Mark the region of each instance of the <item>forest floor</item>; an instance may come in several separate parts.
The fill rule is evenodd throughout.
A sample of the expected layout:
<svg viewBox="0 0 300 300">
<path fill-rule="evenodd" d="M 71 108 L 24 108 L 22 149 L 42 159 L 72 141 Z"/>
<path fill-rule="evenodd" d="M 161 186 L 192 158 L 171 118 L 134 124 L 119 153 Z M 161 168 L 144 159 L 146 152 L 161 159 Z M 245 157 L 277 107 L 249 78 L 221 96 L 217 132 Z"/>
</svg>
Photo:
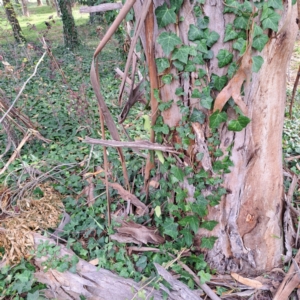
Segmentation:
<svg viewBox="0 0 300 300">
<path fill-rule="evenodd" d="M 105 216 L 107 207 L 105 189 L 101 168 L 103 164 L 103 147 L 91 145 L 81 142 L 86 136 L 100 138 L 98 106 L 90 82 L 89 72 L 93 53 L 107 26 L 105 19 L 112 18 L 109 14 L 101 18 L 101 24 L 88 25 L 88 15 L 80 15 L 78 5 L 73 11 L 82 44 L 74 51 L 63 48 L 62 23 L 52 8 L 46 6 L 38 7 L 32 4 L 29 7 L 31 18 L 18 17 L 28 43 L 24 47 L 13 44 L 11 32 L 6 20 L 3 9 L 0 9 L 0 55 L 3 59 L 0 69 L 0 97 L 6 98 L 10 103 L 14 100 L 45 51 L 39 39 L 44 34 L 53 55 L 46 55 L 40 64 L 37 73 L 28 83 L 17 103 L 16 123 L 5 131 L 1 127 L 0 140 L 6 142 L 0 144 L 0 154 L 6 152 L 0 159 L 0 170 L 7 166 L 6 172 L 0 174 L 0 200 L 2 213 L 0 217 L 0 227 L 3 227 L 5 217 L 22 212 L 23 216 L 14 226 L 9 240 L 0 234 L 0 253 L 13 263 L 13 267 L 2 267 L 0 273 L 0 299 L 42 299 L 45 285 L 37 282 L 34 276 L 35 266 L 28 256 L 20 261 L 21 252 L 26 252 L 28 240 L 20 237 L 20 232 L 26 234 L 33 228 L 51 228 L 52 224 L 57 222 L 62 210 L 71 218 L 64 227 L 59 239 L 76 253 L 79 258 L 95 263 L 124 277 L 140 281 L 146 277 L 150 278 L 156 272 L 152 262 L 162 264 L 172 261 L 173 257 L 166 254 L 173 251 L 175 247 L 170 240 L 161 248 L 165 254 L 151 252 L 128 254 L 128 249 L 107 238 L 113 231 L 113 227 L 107 224 Z M 283 149 L 286 169 L 300 175 L 299 159 L 287 159 L 300 155 L 300 95 L 297 91 L 292 121 L 288 116 L 289 101 L 300 61 L 300 43 L 298 39 L 288 73 L 287 106 L 283 137 Z M 117 100 L 120 80 L 115 74 L 114 68 L 124 69 L 125 56 L 123 50 L 122 34 L 120 31 L 108 44 L 100 55 L 100 64 L 101 88 L 108 107 L 116 120 L 121 111 Z M 142 168 L 144 168 L 144 158 L 127 149 L 124 153 L 132 185 L 131 190 L 140 200 L 144 201 Z M 138 103 L 132 109 L 120 132 L 126 130 L 132 140 L 148 139 L 148 132 L 142 117 L 148 115 L 148 111 L 143 112 L 143 106 Z M 60 271 L 73 271 L 77 261 L 70 261 L 58 257 L 57 249 L 46 243 L 37 250 L 36 255 L 50 254 L 50 259 L 44 264 L 44 268 L 54 268 Z M 182 261 L 193 266 L 193 270 L 205 281 L 209 281 L 215 273 L 206 264 L 202 255 L 183 257 Z M 108 148 L 111 176 L 116 181 L 123 176 L 117 151 Z M 195 288 L 194 283 L 189 274 L 175 264 L 171 267 L 191 289 Z M 119 199 L 111 204 L 112 213 L 117 216 L 119 211 L 128 209 L 123 200 Z M 175 240 L 174 234 L 176 226 L 171 222 L 160 229 Z M 230 293 L 234 290 L 220 285 L 213 290 L 220 296 Z M 23 141 L 24 143 L 19 156 L 9 161 L 13 154 L 13 145 L 17 146 Z M 165 196 L 157 193 L 153 181 L 152 201 Z M 34 210 L 28 203 L 30 198 L 37 198 L 40 202 L 34 204 Z M 16 245 L 10 253 L 5 252 L 5 248 L 12 244 Z M 28 123 L 22 122 L 28 116 L 31 129 L 26 133 Z M 138 222 L 145 223 L 150 222 L 146 217 L 140 217 Z M 296 190 L 293 200 L 299 200 L 300 192 Z M 48 211 L 38 209 L 41 201 Z M 51 22 L 51 30 L 47 29 L 44 21 Z M 6 149 L 6 144 L 10 139 L 12 144 L 10 149 Z M 290 184 L 290 180 L 286 178 L 285 185 L 288 190 Z M 174 256 L 181 255 L 180 251 L 175 249 Z M 41 136 L 35 135 L 33 129 L 37 129 Z M 112 191 L 112 197 L 117 197 L 117 191 Z M 49 229 L 49 234 L 54 232 Z"/>
</svg>

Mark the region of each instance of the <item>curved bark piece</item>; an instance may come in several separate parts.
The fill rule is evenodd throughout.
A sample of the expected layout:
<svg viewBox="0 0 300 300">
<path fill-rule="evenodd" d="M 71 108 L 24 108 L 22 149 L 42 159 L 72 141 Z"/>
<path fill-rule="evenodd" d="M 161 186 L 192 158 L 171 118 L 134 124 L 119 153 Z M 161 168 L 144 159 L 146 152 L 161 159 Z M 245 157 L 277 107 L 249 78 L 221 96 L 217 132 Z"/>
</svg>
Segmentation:
<svg viewBox="0 0 300 300">
<path fill-rule="evenodd" d="M 80 300 L 81 294 L 90 300 L 117 300 L 132 299 L 138 295 L 138 292 L 142 292 L 144 296 L 148 299 L 152 297 L 157 300 L 165 299 L 163 292 L 167 293 L 169 300 L 178 300 L 178 293 L 189 295 L 197 293 L 199 296 L 200 291 L 192 291 L 185 285 L 179 282 L 184 288 L 184 290 L 173 289 L 173 286 L 169 289 L 160 284 L 160 289 L 156 290 L 152 287 L 144 283 L 140 284 L 131 279 L 123 278 L 107 270 L 99 269 L 95 266 L 83 260 L 79 259 L 76 269 L 76 273 L 72 273 L 68 271 L 62 273 L 51 269 L 46 272 L 40 271 L 35 273 L 35 278 L 40 282 L 47 284 L 48 288 L 45 292 L 45 296 L 49 299 L 66 300 Z M 47 241 L 54 244 L 54 241 L 35 233 L 33 235 L 36 249 L 40 243 Z M 61 245 L 60 256 L 66 255 L 71 257 L 75 255 L 71 250 Z M 48 258 L 43 257 L 41 258 L 35 258 L 35 264 L 43 271 L 42 263 Z M 201 298 L 181 298 L 179 299 L 202 299 Z"/>
</svg>

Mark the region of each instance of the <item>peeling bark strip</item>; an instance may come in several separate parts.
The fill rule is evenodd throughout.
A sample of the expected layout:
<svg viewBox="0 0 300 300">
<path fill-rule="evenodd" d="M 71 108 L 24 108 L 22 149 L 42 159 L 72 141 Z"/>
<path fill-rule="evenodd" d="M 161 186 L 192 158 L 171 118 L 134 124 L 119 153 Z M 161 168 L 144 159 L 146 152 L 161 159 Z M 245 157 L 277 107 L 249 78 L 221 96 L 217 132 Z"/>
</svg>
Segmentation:
<svg viewBox="0 0 300 300">
<path fill-rule="evenodd" d="M 122 3 L 103 3 L 103 4 L 87 7 L 80 7 L 79 13 L 88 13 L 103 12 L 113 10 L 117 10 L 122 8 L 123 7 Z"/>
</svg>

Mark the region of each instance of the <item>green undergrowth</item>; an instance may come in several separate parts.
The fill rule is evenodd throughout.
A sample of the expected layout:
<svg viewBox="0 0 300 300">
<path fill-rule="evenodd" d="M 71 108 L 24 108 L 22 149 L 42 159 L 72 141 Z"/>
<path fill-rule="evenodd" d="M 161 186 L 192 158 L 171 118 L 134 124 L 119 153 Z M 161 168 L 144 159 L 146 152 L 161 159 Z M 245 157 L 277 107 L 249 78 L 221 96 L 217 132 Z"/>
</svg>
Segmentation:
<svg viewBox="0 0 300 300">
<path fill-rule="evenodd" d="M 147 201 L 143 188 L 144 184 L 143 172 L 145 161 L 129 149 L 123 149 L 132 191 L 142 202 L 146 202 L 153 211 L 153 216 L 130 216 L 131 220 L 139 224 L 154 224 L 167 241 L 158 247 L 159 252 L 147 252 L 129 255 L 126 245 L 110 240 L 109 235 L 113 233 L 116 225 L 114 218 L 110 227 L 107 223 L 107 210 L 105 186 L 102 180 L 97 176 L 93 177 L 95 202 L 94 206 L 88 206 L 85 198 L 80 195 L 87 182 L 83 176 L 89 172 L 95 172 L 98 166 L 103 167 L 103 148 L 99 146 L 91 146 L 81 141 L 85 136 L 101 138 L 98 109 L 97 103 L 90 84 L 89 74 L 92 55 L 99 40 L 96 34 L 95 26 L 86 25 L 87 18 L 81 18 L 75 8 L 74 13 L 82 45 L 72 52 L 62 46 L 62 23 L 57 19 L 48 33 L 47 38 L 52 52 L 64 75 L 54 67 L 53 59 L 47 56 L 38 68 L 37 74 L 28 84 L 16 106 L 33 121 L 37 123 L 39 132 L 47 139 L 51 140 L 49 143 L 33 138 L 22 147 L 20 156 L 11 163 L 6 173 L 0 177 L 0 181 L 12 187 L 29 181 L 30 177 L 24 170 L 29 166 L 45 174 L 59 192 L 65 196 L 64 202 L 66 211 L 71 217 L 61 237 L 72 250 L 81 258 L 88 261 L 97 258 L 100 267 L 111 270 L 126 278 L 132 278 L 137 281 L 153 277 L 155 273 L 154 263 L 164 264 L 171 261 L 185 248 L 191 249 L 191 255 L 179 259 L 190 266 L 203 282 L 209 280 L 214 271 L 209 269 L 203 257 L 193 246 L 193 237 L 200 227 L 210 230 L 217 224 L 213 221 L 198 223 L 207 213 L 207 205 L 217 205 L 226 191 L 219 185 L 223 182 L 220 177 L 211 178 L 203 169 L 188 181 L 197 188 L 195 203 L 184 203 L 187 196 L 186 190 L 178 186 L 193 171 L 191 167 L 177 168 L 175 157 L 166 157 L 159 170 L 162 175 L 159 189 L 150 188 L 150 197 Z M 44 22 L 55 12 L 47 7 L 35 8 L 32 3 L 30 7 L 32 18 L 19 18 L 24 34 L 35 48 L 29 49 L 24 45 L 11 44 L 9 39 L 4 41 L 0 53 L 14 69 L 14 74 L 0 76 L 0 85 L 10 101 L 14 100 L 23 83 L 33 71 L 44 50 L 37 39 L 38 32 L 46 29 Z M 118 49 L 122 49 L 122 41 L 115 39 L 106 46 L 100 56 L 99 63 L 101 88 L 108 107 L 115 120 L 121 111 L 117 101 L 120 80 L 115 77 L 114 68 L 124 69 L 124 56 Z M 300 108 L 296 102 L 293 120 L 286 119 L 283 137 L 284 157 L 300 154 L 299 132 Z M 131 110 L 124 126 L 132 139 L 149 139 L 149 133 L 140 114 L 142 107 L 137 103 Z M 214 159 L 213 171 L 221 175 L 228 172 L 232 164 L 230 160 L 230 146 L 222 161 L 216 158 L 223 156 L 223 152 L 216 149 L 220 142 L 215 131 L 209 141 L 209 149 Z M 107 148 L 110 165 L 111 178 L 124 186 L 124 181 L 118 155 L 115 149 Z M 187 121 L 206 117 L 195 110 L 189 119 L 183 120 L 183 125 L 177 130 L 187 148 L 190 139 L 194 138 Z M 44 246 L 39 252 L 51 251 L 53 259 L 47 267 L 54 267 L 64 270 L 74 271 L 74 265 L 58 260 L 49 244 Z M 111 189 L 110 194 L 113 200 L 111 204 L 112 214 L 127 208 L 127 203 L 118 196 L 116 191 Z M 190 288 L 194 288 L 194 282 L 189 274 L 177 264 L 170 266 Z M 163 124 L 159 117 L 155 127 L 158 141 L 163 140 L 164 134 L 168 134 L 170 129 Z M 22 262 L 23 282 L 31 282 L 32 266 Z M 20 273 L 13 273 L 15 280 L 12 284 L 7 280 L 1 291 L 11 289 L 8 295 L 17 295 L 18 290 L 13 287 Z M 193 97 L 202 99 L 209 110 L 213 100 L 210 96 L 210 89 L 201 95 L 195 93 Z M 221 90 L 226 83 L 227 79 L 215 77 L 211 88 Z M 199 192 L 209 186 L 214 187 L 214 193 L 205 199 Z M 214 130 L 222 121 L 222 113 L 217 113 L 211 123 Z M 202 246 L 209 249 L 213 247 L 214 237 L 202 239 Z M 295 161 L 291 161 L 287 164 L 295 173 L 300 174 Z M 12 153 L 12 148 L 0 161 L 1 169 Z M 0 25 L 1 33 L 10 30 L 1 17 Z M 29 292 L 27 299 L 37 291 L 28 289 L 21 292 Z M 35 24 L 37 31 L 28 28 L 26 23 Z M 160 103 L 160 111 L 167 109 L 167 103 Z M 0 143 L 0 154 L 5 150 L 5 143 Z M 192 64 L 187 65 L 185 71 L 192 72 Z M 211 48 L 212 40 L 207 44 L 198 46 Z M 189 39 L 197 38 L 191 29 Z M 0 139 L 6 142 L 6 136 L 2 131 Z M 166 85 L 173 78 L 164 77 Z M 167 202 L 175 195 L 174 203 Z M 159 63 L 163 66 L 165 62 L 163 58 Z M 183 69 L 183 63 L 176 61 Z M 148 111 L 144 111 L 144 116 L 148 116 Z M 1 279 L 7 274 L 2 272 Z M 183 114 L 186 108 L 181 106 Z M 202 26 L 207 26 L 205 19 Z M 225 290 L 218 289 L 220 294 Z M 182 53 L 187 49 L 182 47 Z M 152 177 L 156 175 L 153 170 Z"/>
</svg>

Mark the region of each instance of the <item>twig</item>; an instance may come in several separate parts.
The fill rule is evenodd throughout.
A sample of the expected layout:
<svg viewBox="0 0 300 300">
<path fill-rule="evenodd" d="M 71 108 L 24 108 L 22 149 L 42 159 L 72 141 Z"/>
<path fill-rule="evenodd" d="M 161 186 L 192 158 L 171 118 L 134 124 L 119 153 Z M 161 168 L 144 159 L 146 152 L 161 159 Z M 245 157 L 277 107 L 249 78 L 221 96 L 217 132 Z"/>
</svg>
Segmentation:
<svg viewBox="0 0 300 300">
<path fill-rule="evenodd" d="M 300 63 L 299 66 L 296 78 L 293 89 L 292 94 L 292 95 L 289 111 L 290 118 L 292 119 L 292 110 L 294 102 L 294 100 L 296 92 L 300 77 Z"/>
<path fill-rule="evenodd" d="M 8 109 L 4 114 L 2 118 L 0 120 L 0 125 L 6 117 L 10 112 L 14 106 L 17 101 L 20 97 L 27 84 L 36 74 L 38 67 L 43 60 L 43 59 L 47 53 L 47 52 L 48 51 L 44 52 L 42 56 L 39 60 L 35 67 L 34 71 L 30 77 L 26 80 L 19 92 L 15 99 L 12 103 Z"/>
<path fill-rule="evenodd" d="M 296 155 L 298 156 L 294 156 L 286 158 L 285 157 L 285 161 L 290 161 L 295 159 L 299 159 L 300 157 L 300 155 Z"/>
</svg>

